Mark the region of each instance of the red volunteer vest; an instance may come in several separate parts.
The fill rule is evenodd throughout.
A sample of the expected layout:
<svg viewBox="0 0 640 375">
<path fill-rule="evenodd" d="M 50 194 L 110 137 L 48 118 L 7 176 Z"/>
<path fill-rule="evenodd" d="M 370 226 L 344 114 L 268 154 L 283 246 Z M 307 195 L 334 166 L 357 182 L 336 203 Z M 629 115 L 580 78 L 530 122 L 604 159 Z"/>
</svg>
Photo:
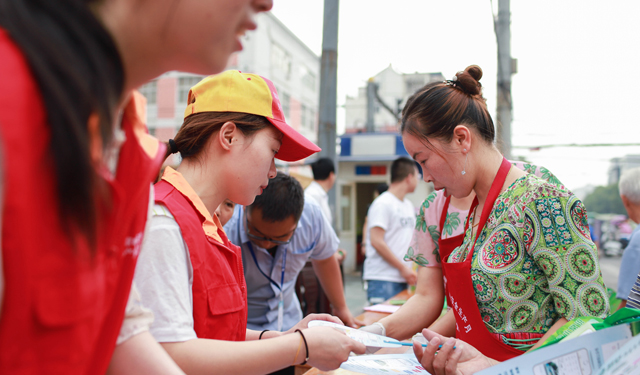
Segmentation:
<svg viewBox="0 0 640 375">
<path fill-rule="evenodd" d="M 203 229 L 205 217 L 196 207 L 190 199 L 170 183 L 164 179 L 155 185 L 155 201 L 167 207 L 178 224 L 188 249 L 193 270 L 193 283 L 192 287 L 193 303 L 194 329 L 199 338 L 217 339 L 232 341 L 244 341 L 246 337 L 247 317 L 247 292 L 242 263 L 241 249 L 230 242 L 222 229 L 218 228 L 217 232 L 221 239 L 222 243 L 206 235 Z"/>
<path fill-rule="evenodd" d="M 2 257 L 5 286 L 0 321 L 0 369 L 3 374 L 100 374 L 106 372 L 122 323 L 148 212 L 150 184 L 155 177 L 163 159 L 164 149 L 155 144 L 156 157 L 152 160 L 137 141 L 133 127 L 140 125 L 135 104 L 124 112 L 122 125 L 127 140 L 121 147 L 116 176 L 108 180 L 113 207 L 101 219 L 98 236 L 98 247 L 92 256 L 87 244 L 80 239 L 75 249 L 61 225 L 59 214 L 54 166 L 49 150 L 50 135 L 44 106 L 36 83 L 23 56 L 4 31 L 0 29 L 0 134 L 4 156 L 4 203 L 2 221 Z"/>
</svg>

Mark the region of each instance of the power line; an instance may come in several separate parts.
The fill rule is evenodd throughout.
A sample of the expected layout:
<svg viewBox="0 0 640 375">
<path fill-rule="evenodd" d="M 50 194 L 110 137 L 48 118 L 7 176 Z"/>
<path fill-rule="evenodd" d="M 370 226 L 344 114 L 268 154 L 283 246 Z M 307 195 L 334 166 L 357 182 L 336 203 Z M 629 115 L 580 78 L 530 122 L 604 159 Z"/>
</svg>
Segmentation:
<svg viewBox="0 0 640 375">
<path fill-rule="evenodd" d="M 545 148 L 570 147 L 611 147 L 616 146 L 614 147 L 629 146 L 640 146 L 640 143 L 598 143 L 582 144 L 572 143 L 570 144 L 551 144 L 545 145 L 523 146 L 512 146 L 513 148 L 524 149 L 529 149 L 533 151 Z"/>
</svg>

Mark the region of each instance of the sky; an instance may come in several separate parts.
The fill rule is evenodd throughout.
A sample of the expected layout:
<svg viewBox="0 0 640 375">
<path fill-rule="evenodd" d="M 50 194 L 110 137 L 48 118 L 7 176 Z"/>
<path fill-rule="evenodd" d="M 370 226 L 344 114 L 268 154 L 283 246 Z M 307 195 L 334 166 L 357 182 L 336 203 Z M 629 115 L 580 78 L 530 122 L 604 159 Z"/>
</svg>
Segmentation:
<svg viewBox="0 0 640 375">
<path fill-rule="evenodd" d="M 575 189 L 589 184 L 602 185 L 607 184 L 607 171 L 610 158 L 640 153 L 640 146 L 590 147 L 557 147 L 533 151 L 528 147 L 548 144 L 640 143 L 639 97 L 640 79 L 640 1 L 633 0 L 607 1 L 540 0 L 536 1 L 511 1 L 511 55 L 518 60 L 518 71 L 512 78 L 513 111 L 512 134 L 513 154 L 550 169 L 568 188 Z M 394 0 L 342 0 L 340 4 L 338 50 L 338 106 L 343 105 L 347 95 L 355 96 L 359 87 L 364 86 L 367 80 L 390 65 L 400 73 L 422 72 L 441 72 L 447 79 L 470 64 L 478 64 L 485 73 L 481 80 L 489 109 L 495 121 L 497 58 L 496 40 L 493 27 L 493 17 L 497 12 L 498 0 Z M 323 0 L 274 0 L 273 14 L 320 56 L 322 45 Z M 338 107 L 338 130 L 344 129 L 344 110 Z"/>
</svg>

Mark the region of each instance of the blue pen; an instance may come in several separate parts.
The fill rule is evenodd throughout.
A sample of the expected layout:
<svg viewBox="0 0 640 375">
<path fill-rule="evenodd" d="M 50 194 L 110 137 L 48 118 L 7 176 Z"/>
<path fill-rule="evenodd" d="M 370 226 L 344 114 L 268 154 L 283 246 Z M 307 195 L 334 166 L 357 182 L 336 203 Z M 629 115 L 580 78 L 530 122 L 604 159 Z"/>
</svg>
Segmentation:
<svg viewBox="0 0 640 375">
<path fill-rule="evenodd" d="M 384 341 L 385 343 L 394 344 L 398 344 L 404 346 L 413 346 L 413 343 L 402 342 L 398 341 Z M 428 345 L 426 344 L 422 344 L 421 343 L 422 347 L 426 347 Z M 440 344 L 438 348 L 440 349 L 443 347 Z M 455 345 L 454 348 L 455 349 L 456 349 Z"/>
</svg>

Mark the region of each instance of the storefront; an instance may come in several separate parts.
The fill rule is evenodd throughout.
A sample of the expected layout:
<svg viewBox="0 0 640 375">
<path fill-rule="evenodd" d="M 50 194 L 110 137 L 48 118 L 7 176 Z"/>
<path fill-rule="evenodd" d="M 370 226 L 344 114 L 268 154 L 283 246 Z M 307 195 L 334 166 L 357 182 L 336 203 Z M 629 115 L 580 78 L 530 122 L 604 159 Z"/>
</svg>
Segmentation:
<svg viewBox="0 0 640 375">
<path fill-rule="evenodd" d="M 356 133 L 341 135 L 340 140 L 341 151 L 338 160 L 338 176 L 336 185 L 337 193 L 337 227 L 341 243 L 340 247 L 346 250 L 348 255 L 343 265 L 346 272 L 351 272 L 357 269 L 358 261 L 362 262 L 363 257 L 358 255 L 362 238 L 363 225 L 369 206 L 374 198 L 374 192 L 379 184 L 383 183 L 390 184 L 390 168 L 393 161 L 401 156 L 409 156 L 404 147 L 400 136 L 396 133 Z M 407 195 L 417 209 L 426 197 L 433 189 L 432 185 L 421 180 L 414 193 Z"/>
</svg>

